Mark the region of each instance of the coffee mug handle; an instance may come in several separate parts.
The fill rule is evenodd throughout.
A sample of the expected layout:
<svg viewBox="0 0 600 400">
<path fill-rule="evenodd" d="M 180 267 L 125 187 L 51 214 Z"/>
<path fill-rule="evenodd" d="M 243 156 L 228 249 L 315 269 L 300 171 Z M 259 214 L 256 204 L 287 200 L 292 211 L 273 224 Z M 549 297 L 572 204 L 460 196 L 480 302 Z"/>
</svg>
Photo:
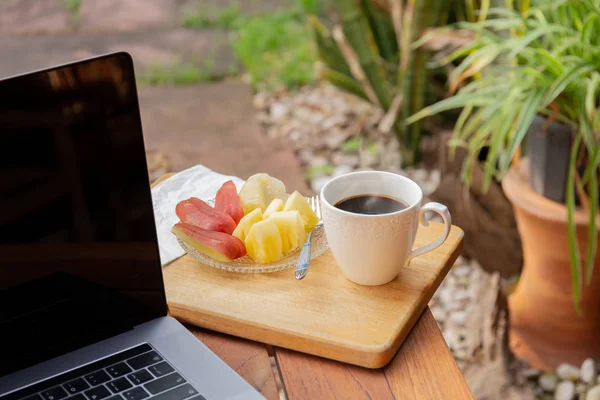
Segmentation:
<svg viewBox="0 0 600 400">
<path fill-rule="evenodd" d="M 429 225 L 429 222 L 426 216 L 426 211 L 433 211 L 441 216 L 444 222 L 444 231 L 442 235 L 433 242 L 414 250 L 412 250 L 408 257 L 408 261 L 435 249 L 444 243 L 450 232 L 452 222 L 451 220 L 451 216 L 447 207 L 439 203 L 431 202 L 422 206 L 419 212 L 419 223 L 425 227 Z"/>
</svg>

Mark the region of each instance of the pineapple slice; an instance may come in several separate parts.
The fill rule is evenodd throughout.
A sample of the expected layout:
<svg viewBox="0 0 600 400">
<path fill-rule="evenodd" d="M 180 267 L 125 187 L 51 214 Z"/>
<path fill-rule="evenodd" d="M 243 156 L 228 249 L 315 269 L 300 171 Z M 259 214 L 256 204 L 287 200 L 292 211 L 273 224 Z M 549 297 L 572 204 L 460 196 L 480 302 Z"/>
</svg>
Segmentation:
<svg viewBox="0 0 600 400">
<path fill-rule="evenodd" d="M 249 232 L 245 239 L 245 244 L 247 253 L 255 262 L 262 263 L 268 263 L 278 261 L 283 257 L 282 244 L 282 239 L 276 222 L 271 218 L 256 223 L 251 227 Z"/>
<path fill-rule="evenodd" d="M 275 221 L 280 233 L 282 241 L 282 250 L 285 255 L 295 250 L 305 242 L 306 235 L 304 223 L 298 211 L 282 211 L 271 214 L 269 218 Z"/>
<path fill-rule="evenodd" d="M 271 201 L 271 202 L 263 214 L 263 219 L 267 218 L 271 215 L 278 212 L 282 211 L 284 207 L 284 202 L 282 199 L 276 198 Z"/>
<path fill-rule="evenodd" d="M 284 211 L 298 211 L 304 223 L 306 232 L 312 231 L 316 226 L 319 221 L 319 219 L 315 213 L 312 209 L 308 202 L 299 192 L 295 191 L 287 200 L 284 207 Z"/>
<path fill-rule="evenodd" d="M 262 221 L 263 215 L 261 209 L 256 209 L 246 215 L 242 218 L 233 232 L 232 235 L 238 238 L 243 242 L 248 234 L 252 226 L 256 223 Z"/>
<path fill-rule="evenodd" d="M 240 191 L 239 195 L 243 205 L 244 213 L 247 214 L 259 207 L 264 212 L 273 199 L 278 198 L 284 201 L 287 195 L 285 186 L 282 181 L 272 177 L 265 173 L 260 173 L 252 176 L 247 180 Z"/>
</svg>

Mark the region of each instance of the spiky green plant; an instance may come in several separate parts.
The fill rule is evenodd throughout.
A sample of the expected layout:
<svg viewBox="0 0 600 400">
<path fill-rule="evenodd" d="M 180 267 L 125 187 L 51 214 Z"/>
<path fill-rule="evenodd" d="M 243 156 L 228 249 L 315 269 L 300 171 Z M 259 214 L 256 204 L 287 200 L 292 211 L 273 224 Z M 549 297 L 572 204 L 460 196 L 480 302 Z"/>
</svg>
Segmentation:
<svg viewBox="0 0 600 400">
<path fill-rule="evenodd" d="M 455 95 L 423 109 L 405 121 L 410 124 L 437 113 L 456 108 L 463 109 L 454 128 L 453 146 L 464 146 L 470 155 L 463 166 L 464 178 L 468 183 L 471 176 L 471 167 L 484 147 L 489 149 L 484 165 L 485 185 L 489 185 L 493 178 L 500 180 L 509 167 L 535 116 L 540 114 L 568 125 L 573 128 L 573 139 L 566 192 L 570 254 L 574 303 L 579 313 L 583 278 L 575 228 L 576 193 L 584 197 L 582 204 L 588 204 L 589 220 L 588 247 L 585 256 L 585 281 L 589 283 L 593 272 L 597 239 L 596 217 L 598 202 L 598 181 L 600 125 L 599 101 L 600 95 L 600 0 L 567 0 L 545 1 L 538 0 L 529 10 L 524 0 L 520 12 L 503 9 L 489 9 L 489 20 L 473 23 L 460 23 L 456 27 L 477 32 L 477 39 L 447 58 L 447 62 L 469 53 L 450 76 L 450 87 L 459 89 Z M 583 177 L 578 174 L 578 160 L 581 150 L 585 151 L 587 162 Z M 480 72 L 481 78 L 465 84 L 466 80 Z M 502 64 L 495 64 L 501 58 Z"/>
<path fill-rule="evenodd" d="M 450 21 L 469 18 L 484 19 L 491 0 L 329 0 L 323 8 L 328 18 L 320 21 L 315 15 L 309 17 L 320 57 L 326 66 L 320 71 L 322 78 L 347 91 L 382 107 L 391 116 L 391 128 L 398 137 L 405 165 L 414 164 L 418 159 L 419 142 L 422 132 L 421 124 L 405 125 L 402 120 L 441 97 L 432 90 L 433 83 L 432 74 L 425 68 L 431 54 L 425 49 L 412 49 L 411 44 L 420 38 L 428 28 L 441 26 Z"/>
</svg>

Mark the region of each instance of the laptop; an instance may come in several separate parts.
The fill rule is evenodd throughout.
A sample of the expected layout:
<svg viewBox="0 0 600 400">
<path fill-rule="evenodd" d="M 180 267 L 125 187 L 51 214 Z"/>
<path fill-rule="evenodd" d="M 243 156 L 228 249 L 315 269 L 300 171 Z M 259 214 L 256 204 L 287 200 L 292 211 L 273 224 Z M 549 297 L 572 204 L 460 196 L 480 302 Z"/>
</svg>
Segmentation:
<svg viewBox="0 0 600 400">
<path fill-rule="evenodd" d="M 8 400 L 143 400 L 259 399 L 264 398 L 178 322 L 168 317 L 132 59 L 127 53 L 115 53 L 70 64 L 0 80 L 0 398 Z"/>
</svg>

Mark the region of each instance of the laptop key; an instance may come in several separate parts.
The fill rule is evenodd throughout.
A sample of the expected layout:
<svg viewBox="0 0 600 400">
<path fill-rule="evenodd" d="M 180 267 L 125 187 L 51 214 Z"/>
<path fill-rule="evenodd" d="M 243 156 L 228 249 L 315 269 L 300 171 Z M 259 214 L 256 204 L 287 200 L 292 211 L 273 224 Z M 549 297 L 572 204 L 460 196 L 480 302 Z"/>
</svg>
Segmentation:
<svg viewBox="0 0 600 400">
<path fill-rule="evenodd" d="M 93 400 L 100 400 L 110 396 L 111 394 L 106 387 L 102 385 L 103 386 L 98 386 L 88 390 L 84 392 L 88 399 Z"/>
<path fill-rule="evenodd" d="M 123 393 L 122 394 L 126 400 L 140 400 L 149 397 L 149 394 L 141 387 L 136 387 Z"/>
<path fill-rule="evenodd" d="M 127 374 L 131 372 L 132 372 L 132 370 L 128 365 L 123 362 L 116 364 L 106 368 L 107 372 L 113 377 L 119 377 Z"/>
<path fill-rule="evenodd" d="M 163 360 L 163 359 L 158 353 L 154 351 L 149 352 L 141 355 L 126 361 L 134 370 L 138 370 L 147 366 L 154 364 Z"/>
<path fill-rule="evenodd" d="M 83 394 L 79 393 L 77 394 L 72 396 L 67 399 L 69 400 L 87 400 Z"/>
<path fill-rule="evenodd" d="M 189 383 L 184 385 L 180 386 L 158 395 L 152 398 L 152 400 L 183 400 L 198 394 L 197 390 L 193 388 Z"/>
<path fill-rule="evenodd" d="M 100 370 L 89 374 L 84 376 L 84 377 L 88 382 L 90 385 L 95 386 L 106 382 L 110 380 L 111 378 L 104 370 Z"/>
<path fill-rule="evenodd" d="M 105 400 L 124 400 L 122 396 L 118 394 L 112 396 Z"/>
<path fill-rule="evenodd" d="M 144 383 L 152 379 L 153 379 L 153 377 L 146 369 L 142 369 L 142 370 L 137 371 L 128 375 L 129 380 L 136 385 L 139 385 Z"/>
<path fill-rule="evenodd" d="M 118 393 L 130 388 L 133 386 L 125 377 L 121 377 L 106 384 L 113 393 Z"/>
<path fill-rule="evenodd" d="M 82 378 L 79 378 L 64 384 L 64 388 L 66 389 L 68 393 L 73 394 L 78 393 L 82 391 L 90 388 L 90 385 L 83 380 Z"/>
<path fill-rule="evenodd" d="M 41 392 L 42 397 L 46 400 L 59 400 L 67 397 L 69 395 L 68 394 L 62 387 L 58 386 Z"/>
<path fill-rule="evenodd" d="M 160 363 L 147 368 L 157 377 L 163 376 L 170 373 L 174 371 L 173 367 L 172 367 L 166 362 L 162 362 Z"/>
<path fill-rule="evenodd" d="M 23 399 L 24 400 L 42 400 L 42 398 L 39 394 L 35 394 L 30 396 L 29 396 Z"/>
<path fill-rule="evenodd" d="M 198 395 L 196 396 L 189 399 L 190 400 L 207 400 L 204 396 L 200 395 Z"/>
<path fill-rule="evenodd" d="M 185 383 L 185 379 L 178 373 L 172 373 L 156 380 L 148 383 L 144 386 L 150 393 L 154 395 L 179 385 Z"/>
</svg>

